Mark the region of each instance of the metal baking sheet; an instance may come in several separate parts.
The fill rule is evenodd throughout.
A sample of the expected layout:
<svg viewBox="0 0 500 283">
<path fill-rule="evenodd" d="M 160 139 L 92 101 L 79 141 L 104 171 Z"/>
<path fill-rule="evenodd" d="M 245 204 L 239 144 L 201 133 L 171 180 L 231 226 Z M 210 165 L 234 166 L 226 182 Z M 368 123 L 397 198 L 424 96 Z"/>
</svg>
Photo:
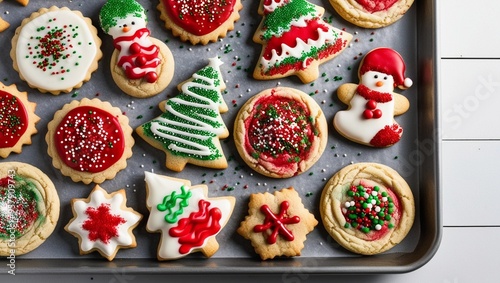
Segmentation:
<svg viewBox="0 0 500 283">
<path fill-rule="evenodd" d="M 27 7 L 19 6 L 14 0 L 0 3 L 0 15 L 12 25 L 9 29 L 0 34 L 0 78 L 5 85 L 16 84 L 19 90 L 29 92 L 29 99 L 37 103 L 36 113 L 41 117 L 32 145 L 24 147 L 22 154 L 12 154 L 2 161 L 19 161 L 31 163 L 46 173 L 55 183 L 61 202 L 61 215 L 55 231 L 45 243 L 32 252 L 16 259 L 16 273 L 109 273 L 113 272 L 134 273 L 197 273 L 351 273 L 409 272 L 425 264 L 434 254 L 438 248 L 441 236 L 438 126 L 436 112 L 435 0 L 415 1 L 414 5 L 402 19 L 389 27 L 371 30 L 353 26 L 338 16 L 327 0 L 313 0 L 309 1 L 325 8 L 324 18 L 336 27 L 343 28 L 354 36 L 350 46 L 336 58 L 320 66 L 320 77 L 312 84 L 303 84 L 295 77 L 269 81 L 256 81 L 251 76 L 262 46 L 253 42 L 252 37 L 261 20 L 257 12 L 259 0 L 242 0 L 241 18 L 226 38 L 204 46 L 182 42 L 165 29 L 156 7 L 158 1 L 139 1 L 146 8 L 153 37 L 166 41 L 176 60 L 174 77 L 167 89 L 155 97 L 144 99 L 133 98 L 121 92 L 111 78 L 109 63 L 113 49 L 111 37 L 103 33 L 98 24 L 98 12 L 105 0 L 57 0 L 53 1 L 31 1 Z M 142 213 L 144 218 L 136 229 L 137 248 L 119 251 L 114 261 L 108 262 L 96 252 L 85 256 L 79 256 L 77 239 L 62 229 L 71 217 L 70 198 L 87 198 L 94 185 L 75 183 L 52 167 L 45 140 L 47 125 L 57 110 L 70 101 L 96 97 L 108 101 L 126 113 L 133 128 L 159 115 L 158 103 L 177 93 L 176 86 L 208 63 L 207 59 L 219 55 L 224 63 L 221 68 L 227 87 L 224 98 L 230 109 L 222 117 L 231 132 L 236 113 L 247 99 L 265 89 L 279 85 L 297 88 L 311 95 L 321 107 L 328 121 L 329 133 L 328 146 L 320 159 L 307 173 L 288 179 L 274 179 L 265 177 L 249 169 L 238 155 L 231 136 L 221 144 L 230 163 L 226 170 L 214 170 L 188 165 L 183 172 L 177 173 L 167 170 L 163 153 L 148 145 L 134 134 L 133 156 L 128 162 L 128 166 L 112 180 L 106 181 L 100 185 L 109 192 L 125 187 L 128 198 L 128 205 Z M 320 223 L 308 237 L 300 257 L 262 261 L 254 252 L 249 242 L 234 232 L 246 214 L 249 195 L 293 186 L 300 194 L 305 205 L 320 221 L 319 202 L 322 189 L 328 179 L 337 171 L 348 164 L 357 162 L 378 162 L 396 169 L 409 183 L 415 196 L 417 214 L 413 228 L 403 242 L 388 252 L 375 256 L 359 256 L 346 251 L 333 241 Z M 40 8 L 53 5 L 79 10 L 98 28 L 104 55 L 90 81 L 77 90 L 57 96 L 42 93 L 28 87 L 13 69 L 9 54 L 12 36 L 22 20 Z M 205 183 L 208 187 L 210 196 L 235 196 L 237 200 L 236 208 L 228 224 L 217 237 L 221 249 L 211 258 L 207 259 L 200 254 L 193 254 L 183 259 L 159 263 L 155 257 L 160 235 L 147 233 L 145 227 L 148 215 L 145 199 L 144 171 L 189 179 L 195 184 Z M 416 84 L 402 93 L 410 100 L 410 111 L 396 118 L 405 130 L 402 140 L 390 148 L 377 149 L 359 145 L 345 139 L 334 130 L 332 120 L 336 111 L 347 108 L 337 98 L 335 92 L 340 84 L 351 82 L 358 83 L 357 69 L 362 56 L 372 49 L 381 46 L 390 47 L 400 52 L 407 64 L 407 74 Z"/>
</svg>

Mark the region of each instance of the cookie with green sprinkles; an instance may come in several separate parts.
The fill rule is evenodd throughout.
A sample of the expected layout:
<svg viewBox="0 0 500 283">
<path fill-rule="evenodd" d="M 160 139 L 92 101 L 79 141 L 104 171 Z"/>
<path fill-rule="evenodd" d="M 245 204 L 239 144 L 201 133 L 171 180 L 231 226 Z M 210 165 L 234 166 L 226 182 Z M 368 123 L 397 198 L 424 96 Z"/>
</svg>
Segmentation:
<svg viewBox="0 0 500 283">
<path fill-rule="evenodd" d="M 13 257 L 25 254 L 37 248 L 52 234 L 59 218 L 60 206 L 59 198 L 55 187 L 53 183 L 46 174 L 37 168 L 27 163 L 15 162 L 5 162 L 0 164 L 0 207 L 2 208 L 0 212 L 0 256 L 13 258 Z"/>
<path fill-rule="evenodd" d="M 365 255 L 372 255 L 384 252 L 392 248 L 403 240 L 413 226 L 415 214 L 415 207 L 413 195 L 411 189 L 405 180 L 393 169 L 385 165 L 374 163 L 357 163 L 345 167 L 339 171 L 328 181 L 323 190 L 320 203 L 320 210 L 323 223 L 326 230 L 340 245 L 352 252 Z"/>
<path fill-rule="evenodd" d="M 101 41 L 97 35 L 97 30 L 92 24 L 91 19 L 83 16 L 81 12 L 71 10 L 65 7 L 60 8 L 53 6 L 49 8 L 43 8 L 31 14 L 29 18 L 23 20 L 20 27 L 18 27 L 12 40 L 12 48 L 10 54 L 13 61 L 13 67 L 19 74 L 22 80 L 26 81 L 29 86 L 42 92 L 48 92 L 57 95 L 63 92 L 67 93 L 82 86 L 84 82 L 89 81 L 93 72 L 97 69 L 102 53 L 100 49 Z"/>
</svg>

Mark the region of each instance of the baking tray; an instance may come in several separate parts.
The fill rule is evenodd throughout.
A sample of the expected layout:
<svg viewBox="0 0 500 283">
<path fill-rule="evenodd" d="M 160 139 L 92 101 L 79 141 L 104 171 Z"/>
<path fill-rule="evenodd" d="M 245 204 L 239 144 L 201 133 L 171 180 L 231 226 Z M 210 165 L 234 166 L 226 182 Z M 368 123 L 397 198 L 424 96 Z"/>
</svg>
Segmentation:
<svg viewBox="0 0 500 283">
<path fill-rule="evenodd" d="M 30 100 L 38 104 L 36 112 L 41 118 L 31 146 L 24 146 L 22 154 L 13 154 L 1 161 L 19 161 L 31 163 L 46 173 L 55 183 L 61 202 L 61 215 L 54 233 L 39 248 L 28 254 L 16 258 L 16 273 L 111 273 L 184 274 L 279 273 L 285 276 L 306 273 L 397 273 L 415 270 L 429 261 L 438 249 L 441 237 L 439 149 L 439 132 L 436 101 L 436 75 L 435 0 L 418 0 L 400 21 L 388 27 L 374 30 L 355 27 L 338 16 L 327 0 L 313 0 L 309 1 L 325 8 L 324 18 L 336 27 L 343 28 L 354 36 L 351 46 L 334 59 L 320 66 L 320 77 L 312 84 L 303 84 L 295 77 L 269 81 L 257 81 L 250 77 L 261 50 L 261 45 L 254 43 L 252 37 L 261 20 L 257 12 L 259 0 L 242 0 L 241 18 L 226 38 L 204 46 L 182 42 L 165 29 L 156 9 L 157 1 L 139 1 L 147 10 L 152 37 L 166 41 L 176 60 L 173 80 L 166 90 L 155 97 L 144 99 L 132 98 L 121 92 L 111 78 L 109 66 L 110 56 L 113 49 L 111 37 L 103 33 L 98 26 L 98 13 L 104 1 L 57 0 L 53 1 L 31 1 L 27 7 L 18 6 L 13 0 L 0 3 L 0 12 L 3 18 L 11 23 L 11 27 L 0 35 L 0 78 L 5 85 L 16 84 L 21 91 L 28 91 Z M 98 97 L 120 108 L 129 118 L 133 128 L 159 115 L 158 103 L 170 96 L 177 94 L 176 85 L 207 64 L 207 59 L 219 55 L 224 64 L 220 67 L 228 88 L 223 97 L 231 110 L 222 115 L 227 127 L 232 131 L 234 117 L 246 100 L 262 90 L 280 85 L 297 88 L 311 95 L 322 108 L 328 121 L 329 138 L 327 148 L 318 162 L 304 174 L 288 179 L 273 179 L 262 176 L 248 168 L 238 155 L 231 136 L 221 144 L 230 164 L 226 170 L 214 170 L 188 165 L 183 172 L 177 173 L 167 170 L 163 153 L 151 147 L 134 134 L 136 143 L 126 169 L 120 172 L 115 179 L 106 181 L 100 185 L 109 192 L 125 187 L 129 205 L 145 216 L 135 231 L 138 247 L 134 249 L 120 250 L 113 261 L 109 262 L 96 253 L 79 256 L 77 239 L 63 230 L 71 217 L 70 198 L 87 198 L 94 185 L 75 183 L 52 167 L 44 139 L 48 124 L 57 110 L 74 99 Z M 261 261 L 249 243 L 235 232 L 240 222 L 246 214 L 249 195 L 293 186 L 299 192 L 306 207 L 319 219 L 319 199 L 325 182 L 337 171 L 348 164 L 357 162 L 378 162 L 396 169 L 412 187 L 416 203 L 416 218 L 414 226 L 404 241 L 390 251 L 374 256 L 359 256 L 346 251 L 333 241 L 320 223 L 308 237 L 300 257 Z M 90 81 L 77 90 L 57 96 L 42 93 L 28 87 L 13 69 L 9 54 L 12 36 L 22 20 L 40 8 L 53 5 L 79 10 L 98 27 L 104 55 Z M 228 224 L 217 237 L 221 249 L 211 258 L 207 259 L 200 254 L 193 254 L 180 260 L 161 262 L 156 261 L 156 250 L 161 235 L 147 233 L 145 227 L 148 214 L 145 202 L 144 170 L 189 180 L 194 184 L 205 183 L 209 188 L 209 196 L 235 195 L 237 201 L 236 208 Z M 347 108 L 336 97 L 335 91 L 340 84 L 350 82 L 358 83 L 357 69 L 362 56 L 372 49 L 381 46 L 388 46 L 400 52 L 407 64 L 407 74 L 416 84 L 402 93 L 410 100 L 410 111 L 396 118 L 405 130 L 402 140 L 391 148 L 375 149 L 353 143 L 340 136 L 333 128 L 332 120 L 336 111 Z"/>
</svg>

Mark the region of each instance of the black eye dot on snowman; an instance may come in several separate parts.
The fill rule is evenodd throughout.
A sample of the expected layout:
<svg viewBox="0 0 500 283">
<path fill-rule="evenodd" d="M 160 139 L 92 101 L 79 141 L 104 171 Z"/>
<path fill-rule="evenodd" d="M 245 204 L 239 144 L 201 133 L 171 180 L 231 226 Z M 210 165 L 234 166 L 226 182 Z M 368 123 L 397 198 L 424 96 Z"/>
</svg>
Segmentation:
<svg viewBox="0 0 500 283">
<path fill-rule="evenodd" d="M 389 78 L 386 76 L 382 79 L 387 80 Z"/>
<path fill-rule="evenodd" d="M 130 23 L 133 25 L 135 25 L 135 22 L 133 21 Z"/>
<path fill-rule="evenodd" d="M 378 75 L 374 75 L 374 78 L 377 79 L 378 77 Z"/>
</svg>

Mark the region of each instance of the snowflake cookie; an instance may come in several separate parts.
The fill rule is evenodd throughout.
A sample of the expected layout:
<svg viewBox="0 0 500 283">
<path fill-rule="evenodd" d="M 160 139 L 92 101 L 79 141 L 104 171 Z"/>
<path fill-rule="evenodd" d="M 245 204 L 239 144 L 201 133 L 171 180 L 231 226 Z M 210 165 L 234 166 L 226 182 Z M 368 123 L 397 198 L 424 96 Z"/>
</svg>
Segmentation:
<svg viewBox="0 0 500 283">
<path fill-rule="evenodd" d="M 241 235 L 250 241 L 255 250 L 260 256 L 262 260 L 271 259 L 277 256 L 299 256 L 304 246 L 304 242 L 308 233 L 311 232 L 318 223 L 313 214 L 308 211 L 304 206 L 296 190 L 292 187 L 277 191 L 272 194 L 268 193 L 263 193 L 251 194 L 250 198 L 248 214 L 241 223 L 237 231 Z"/>
<path fill-rule="evenodd" d="M 65 230 L 78 238 L 80 249 L 80 254 L 87 254 L 97 250 L 104 257 L 112 261 L 120 248 L 133 248 L 137 246 L 136 240 L 132 231 L 139 223 L 142 218 L 141 214 L 126 206 L 126 194 L 124 188 L 109 194 L 97 184 L 87 199 L 72 199 L 71 204 L 72 205 L 73 217 L 65 227 Z"/>
<path fill-rule="evenodd" d="M 206 257 L 210 257 L 218 250 L 219 245 L 215 237 L 224 228 L 232 213 L 235 203 L 235 197 L 227 197 L 209 198 L 207 194 L 208 186 L 202 185 L 191 186 L 190 180 L 178 179 L 159 175 L 145 171 L 145 179 L 147 191 L 147 206 L 150 212 L 146 228 L 149 232 L 161 232 L 161 238 L 158 250 L 158 260 L 170 260 L 180 258 L 194 252 L 201 251 Z"/>
</svg>

